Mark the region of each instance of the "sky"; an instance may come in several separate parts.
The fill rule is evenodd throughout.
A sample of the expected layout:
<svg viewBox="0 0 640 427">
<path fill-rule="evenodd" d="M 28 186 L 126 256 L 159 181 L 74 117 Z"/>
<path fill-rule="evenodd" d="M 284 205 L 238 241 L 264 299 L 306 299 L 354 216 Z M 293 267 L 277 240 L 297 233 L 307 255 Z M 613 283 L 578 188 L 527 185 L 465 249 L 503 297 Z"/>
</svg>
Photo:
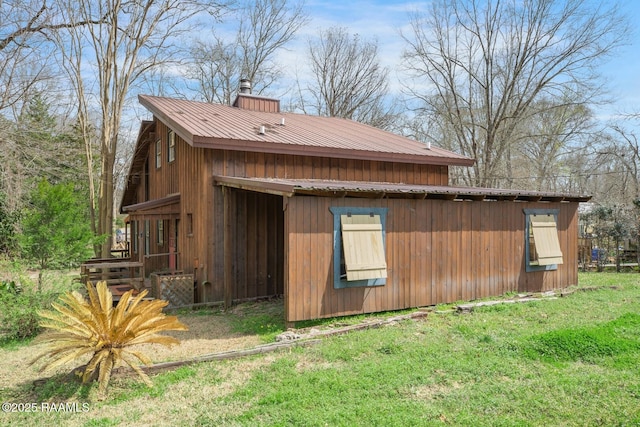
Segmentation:
<svg viewBox="0 0 640 427">
<path fill-rule="evenodd" d="M 365 39 L 377 39 L 382 63 L 391 68 L 392 88 L 399 88 L 398 78 L 401 76 L 393 69 L 399 63 L 404 44 L 399 32 L 408 30 L 409 15 L 412 11 L 425 10 L 429 6 L 429 1 L 375 0 L 345 0 L 341 1 L 329 0 L 306 0 L 306 7 L 311 21 L 301 29 L 295 41 L 289 46 L 290 50 L 281 54 L 281 60 L 289 64 L 296 64 L 295 68 L 304 67 L 306 40 L 317 35 L 319 29 L 326 29 L 333 26 L 343 26 L 348 28 L 349 32 L 358 34 Z M 640 23 L 640 1 L 634 0 L 622 2 L 622 11 L 628 17 L 632 30 L 629 36 L 628 44 L 616 50 L 607 63 L 600 69 L 610 91 L 609 95 L 616 101 L 613 105 L 599 109 L 596 114 L 605 119 L 621 113 L 640 112 L 640 29 L 636 23 Z"/>
</svg>

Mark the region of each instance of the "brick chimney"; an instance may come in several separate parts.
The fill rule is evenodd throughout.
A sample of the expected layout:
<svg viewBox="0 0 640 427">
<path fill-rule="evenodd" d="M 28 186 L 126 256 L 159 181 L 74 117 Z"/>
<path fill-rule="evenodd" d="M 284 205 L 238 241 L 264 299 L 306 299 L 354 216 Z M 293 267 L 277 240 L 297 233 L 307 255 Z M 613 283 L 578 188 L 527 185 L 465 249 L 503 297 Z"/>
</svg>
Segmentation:
<svg viewBox="0 0 640 427">
<path fill-rule="evenodd" d="M 280 100 L 251 94 L 251 82 L 245 78 L 240 81 L 240 89 L 232 106 L 242 109 L 263 112 L 280 112 Z"/>
</svg>

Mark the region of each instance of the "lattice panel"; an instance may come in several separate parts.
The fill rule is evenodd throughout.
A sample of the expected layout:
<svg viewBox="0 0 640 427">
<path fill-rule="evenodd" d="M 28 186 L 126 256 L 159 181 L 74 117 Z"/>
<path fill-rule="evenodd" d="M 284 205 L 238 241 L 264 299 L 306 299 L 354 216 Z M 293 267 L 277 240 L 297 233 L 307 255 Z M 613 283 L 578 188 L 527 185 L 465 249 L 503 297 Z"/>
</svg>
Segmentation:
<svg viewBox="0 0 640 427">
<path fill-rule="evenodd" d="M 165 300 L 169 302 L 167 308 L 172 308 L 194 304 L 193 275 L 156 275 L 152 274 L 153 290 L 155 298 Z"/>
</svg>

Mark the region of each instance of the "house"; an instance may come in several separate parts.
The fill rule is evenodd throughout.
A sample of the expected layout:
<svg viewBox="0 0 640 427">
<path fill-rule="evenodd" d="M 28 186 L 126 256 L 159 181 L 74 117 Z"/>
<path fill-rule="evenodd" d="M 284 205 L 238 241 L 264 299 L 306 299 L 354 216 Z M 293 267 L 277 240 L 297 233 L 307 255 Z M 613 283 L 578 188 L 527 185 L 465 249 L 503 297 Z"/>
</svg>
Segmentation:
<svg viewBox="0 0 640 427">
<path fill-rule="evenodd" d="M 290 323 L 302 320 L 392 310 L 494 296 L 509 292 L 536 292 L 577 284 L 578 203 L 590 199 L 586 196 L 527 191 L 456 187 L 447 185 L 449 166 L 472 166 L 472 159 L 349 120 L 280 112 L 279 100 L 252 95 L 245 87 L 231 106 L 141 95 L 138 101 L 154 115 L 152 120 L 142 122 L 121 205 L 121 212 L 127 214 L 132 236 L 132 257 L 143 262 L 145 272 L 176 270 L 193 275 L 198 302 L 221 301 L 228 305 L 246 299 L 283 295 L 285 320 Z"/>
</svg>

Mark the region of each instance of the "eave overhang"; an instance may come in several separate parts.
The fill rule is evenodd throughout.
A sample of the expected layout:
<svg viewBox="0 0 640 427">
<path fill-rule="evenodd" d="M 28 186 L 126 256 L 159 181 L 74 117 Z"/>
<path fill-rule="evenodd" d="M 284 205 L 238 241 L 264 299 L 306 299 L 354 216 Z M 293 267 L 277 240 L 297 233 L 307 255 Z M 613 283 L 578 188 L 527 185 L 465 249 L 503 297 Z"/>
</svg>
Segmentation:
<svg viewBox="0 0 640 427">
<path fill-rule="evenodd" d="M 155 121 L 142 121 L 139 132 L 135 151 L 129 169 L 125 186 L 120 204 L 120 212 L 124 213 L 123 208 L 126 204 L 131 203 L 135 198 L 137 188 L 142 178 L 142 174 L 147 157 L 151 140 L 154 139 L 155 125 Z"/>
<path fill-rule="evenodd" d="M 194 136 L 192 140 L 194 147 L 214 149 L 281 154 L 299 156 L 307 156 L 359 160 L 365 160 L 385 162 L 392 162 L 414 164 L 423 164 L 443 166 L 474 166 L 474 159 L 464 157 L 454 158 L 448 158 L 424 155 L 420 156 L 409 154 L 336 148 L 328 149 L 322 147 L 290 145 L 265 141 L 243 140 L 198 137 Z M 424 152 L 428 152 L 427 147 Z"/>
<path fill-rule="evenodd" d="M 178 193 L 174 193 L 162 198 L 147 201 L 122 207 L 121 212 L 129 214 L 154 215 L 180 214 L 180 205 L 181 195 Z"/>
<path fill-rule="evenodd" d="M 280 195 L 286 197 L 292 197 L 298 195 L 307 195 L 329 197 L 391 198 L 430 199 L 481 201 L 584 202 L 589 201 L 592 196 L 560 193 L 484 188 L 422 185 L 370 182 L 298 179 L 241 178 L 217 175 L 213 177 L 215 184 L 250 191 Z"/>
</svg>

